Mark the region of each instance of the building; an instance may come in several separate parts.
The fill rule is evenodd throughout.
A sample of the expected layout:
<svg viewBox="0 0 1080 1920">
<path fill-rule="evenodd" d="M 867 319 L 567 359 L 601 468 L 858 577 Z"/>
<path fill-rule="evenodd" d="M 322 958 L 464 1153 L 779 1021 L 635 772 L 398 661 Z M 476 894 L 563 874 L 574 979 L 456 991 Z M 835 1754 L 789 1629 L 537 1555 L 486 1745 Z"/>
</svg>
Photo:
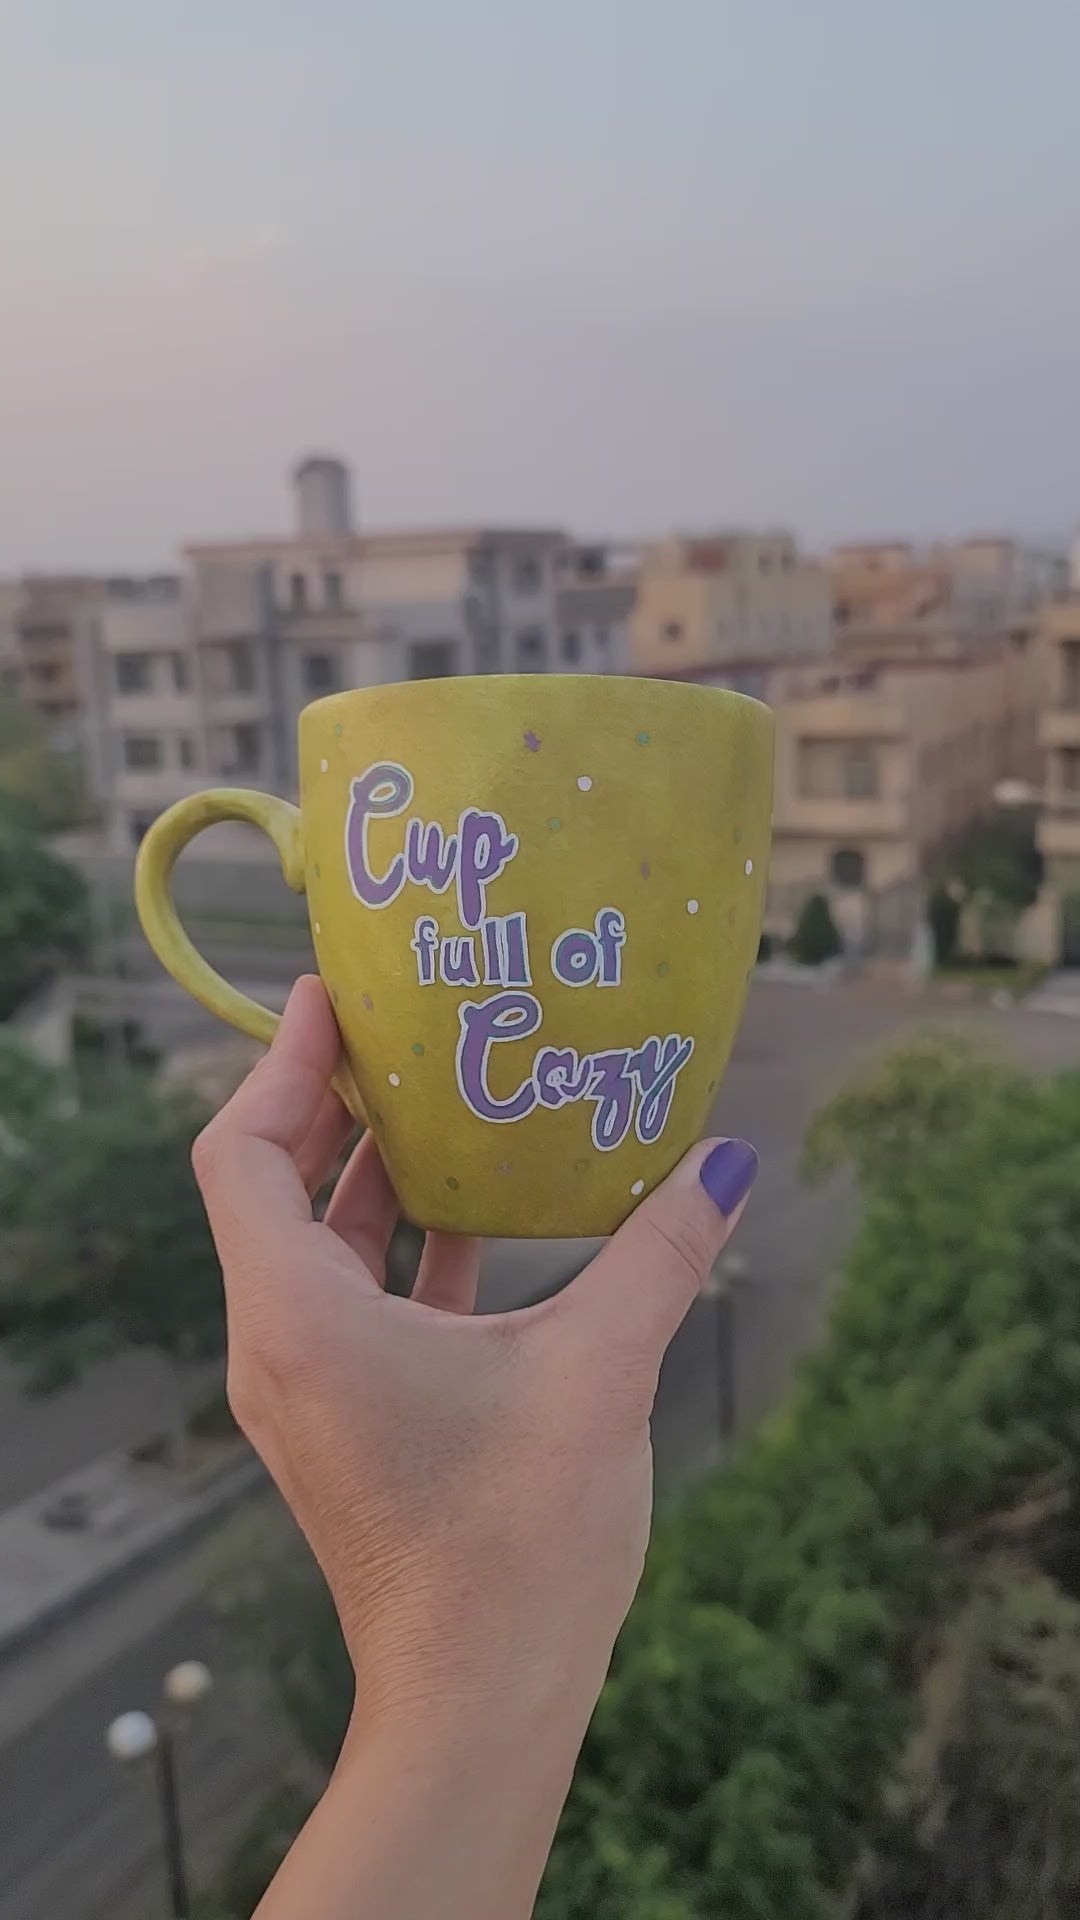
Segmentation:
<svg viewBox="0 0 1080 1920">
<path fill-rule="evenodd" d="M 103 597 L 106 582 L 96 576 L 29 575 L 5 583 L 0 617 L 5 631 L 1 652 L 5 690 L 40 715 L 63 746 L 75 743 L 80 721 L 80 693 L 76 661 L 76 631 L 82 615 Z"/>
<path fill-rule="evenodd" d="M 670 677 L 700 671 L 724 661 L 824 655 L 832 647 L 831 598 L 827 577 L 820 567 L 800 555 L 792 534 L 782 533 L 724 533 L 702 538 L 678 537 L 647 547 L 642 554 L 637 601 L 631 624 L 631 663 L 633 671 Z"/>
<path fill-rule="evenodd" d="M 866 665 L 835 658 L 819 661 L 736 662 L 693 677 L 764 698 L 775 710 L 777 730 L 773 846 L 765 927 L 775 936 L 787 938 L 808 895 L 826 895 L 849 949 L 907 953 L 922 915 L 927 866 L 940 843 L 993 805 L 996 786 L 1004 779 L 1031 780 L 1037 770 L 1038 681 L 1031 654 L 998 649 L 930 663 L 904 661 Z"/>
<path fill-rule="evenodd" d="M 1029 947 L 1043 959 L 1080 965 L 1080 598 L 1079 594 L 1045 608 L 1038 628 L 1037 647 L 1041 694 L 1040 739 L 1043 756 L 1042 812 L 1038 828 L 1038 842 L 1044 863 L 1043 887 L 1036 908 L 1032 911 Z"/>
<path fill-rule="evenodd" d="M 638 547 L 603 544 L 567 544 L 559 552 L 556 563 L 556 582 L 559 672 L 622 673 L 629 670 L 631 655 L 631 622 L 636 601 L 640 554 Z"/>
<path fill-rule="evenodd" d="M 192 544 L 185 550 L 182 574 L 121 595 L 107 593 L 80 626 L 80 664 L 90 774 L 105 809 L 109 842 L 115 849 L 136 844 L 156 814 L 173 800 L 209 784 L 261 785 L 287 795 L 297 790 L 296 723 L 300 709 L 314 698 L 340 690 L 452 674 L 551 670 L 559 661 L 559 561 L 565 542 L 555 530 L 470 528 L 361 534 L 350 530 L 349 475 L 340 462 L 320 455 L 301 464 L 295 475 L 298 532 L 286 537 Z"/>
<path fill-rule="evenodd" d="M 922 556 L 908 543 L 853 543 L 832 550 L 825 563 L 832 591 L 836 650 L 850 659 L 900 658 L 926 660 L 956 656 L 972 647 L 995 643 L 1025 644 L 1030 637 L 1041 606 L 1063 592 L 1067 573 L 1064 555 L 1049 549 L 1034 548 L 1005 536 L 979 536 L 937 546 Z"/>
</svg>

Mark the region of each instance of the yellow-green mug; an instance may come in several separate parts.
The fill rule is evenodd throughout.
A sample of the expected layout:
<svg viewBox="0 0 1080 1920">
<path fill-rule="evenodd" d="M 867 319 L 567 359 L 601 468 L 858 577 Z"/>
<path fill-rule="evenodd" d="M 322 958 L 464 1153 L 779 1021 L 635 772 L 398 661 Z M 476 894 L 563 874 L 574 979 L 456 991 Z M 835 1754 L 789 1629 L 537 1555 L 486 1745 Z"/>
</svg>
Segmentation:
<svg viewBox="0 0 1080 1920">
<path fill-rule="evenodd" d="M 156 820 L 139 849 L 136 901 L 146 936 L 166 969 L 211 1011 L 264 1042 L 271 1038 L 279 1017 L 233 989 L 198 954 L 179 924 L 169 885 L 179 852 L 201 828 L 224 819 L 254 822 L 274 840 L 288 885 L 306 892 L 319 970 L 334 1006 L 346 1053 L 341 1085 L 355 1112 L 369 1121 L 406 1214 L 421 1227 L 503 1237 L 608 1235 L 700 1136 L 733 1043 L 759 941 L 769 855 L 773 724 L 768 708 L 730 692 L 656 680 L 567 676 L 493 676 L 395 684 L 323 698 L 304 710 L 299 719 L 300 806 L 248 790 L 216 789 L 179 802 Z"/>
</svg>

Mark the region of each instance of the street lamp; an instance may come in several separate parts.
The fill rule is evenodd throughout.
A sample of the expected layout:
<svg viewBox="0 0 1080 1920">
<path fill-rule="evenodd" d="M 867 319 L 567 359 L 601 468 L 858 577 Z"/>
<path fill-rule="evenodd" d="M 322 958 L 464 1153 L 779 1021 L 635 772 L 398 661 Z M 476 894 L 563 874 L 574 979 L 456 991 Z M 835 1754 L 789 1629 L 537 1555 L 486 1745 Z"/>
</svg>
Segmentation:
<svg viewBox="0 0 1080 1920">
<path fill-rule="evenodd" d="M 173 1920 L 189 1920 L 190 1908 L 179 1811 L 175 1757 L 175 1738 L 186 1713 L 204 1701 L 213 1688 L 213 1677 L 208 1667 L 200 1661 L 187 1660 L 172 1668 L 163 1679 L 165 1712 L 157 1718 L 142 1710 L 128 1711 L 115 1718 L 105 1730 L 105 1744 L 110 1756 L 124 1766 L 135 1768 L 154 1758 L 156 1765 L 156 1777 L 166 1866 Z"/>
<path fill-rule="evenodd" d="M 736 1250 L 721 1255 L 709 1275 L 702 1289 L 703 1296 L 714 1303 L 715 1315 L 718 1435 L 722 1452 L 735 1439 L 737 1419 L 734 1341 L 734 1290 L 736 1285 L 747 1278 L 748 1268 L 744 1256 Z"/>
</svg>

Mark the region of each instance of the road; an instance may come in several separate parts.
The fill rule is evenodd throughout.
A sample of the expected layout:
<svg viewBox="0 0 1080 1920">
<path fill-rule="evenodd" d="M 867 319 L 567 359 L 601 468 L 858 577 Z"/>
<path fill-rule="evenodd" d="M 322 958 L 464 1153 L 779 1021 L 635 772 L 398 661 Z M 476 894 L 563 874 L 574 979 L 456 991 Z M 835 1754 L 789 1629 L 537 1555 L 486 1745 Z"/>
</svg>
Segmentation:
<svg viewBox="0 0 1080 1920">
<path fill-rule="evenodd" d="M 146 1791 L 118 1776 L 101 1749 L 101 1731 L 111 1716 L 129 1706 L 153 1704 L 163 1672 L 178 1657 L 210 1652 L 219 1669 L 224 1661 L 198 1600 L 198 1558 L 163 1570 L 0 1675 L 0 1920 L 149 1920 L 162 1912 L 153 1809 Z M 747 1136 L 762 1152 L 762 1172 L 739 1240 L 748 1276 L 737 1292 L 733 1325 L 741 1422 L 752 1423 L 782 1393 L 795 1359 L 820 1328 L 832 1275 L 852 1227 L 852 1196 L 842 1181 L 809 1194 L 799 1181 L 796 1163 L 807 1120 L 825 1097 L 905 1027 L 927 1019 L 925 1007 L 860 984 L 825 994 L 764 984 L 756 988 L 716 1111 L 716 1130 Z M 225 1671 L 223 1685 L 186 1750 L 183 1782 L 196 1866 L 204 1874 L 258 1782 L 286 1763 L 284 1732 L 251 1699 L 241 1678 Z M 715 1307 L 703 1300 L 693 1310 L 665 1362 L 655 1420 L 658 1478 L 662 1493 L 716 1453 Z M 1039 1071 L 1080 1063 L 1080 1019 L 950 1008 L 933 1017 L 1001 1041 Z"/>
</svg>

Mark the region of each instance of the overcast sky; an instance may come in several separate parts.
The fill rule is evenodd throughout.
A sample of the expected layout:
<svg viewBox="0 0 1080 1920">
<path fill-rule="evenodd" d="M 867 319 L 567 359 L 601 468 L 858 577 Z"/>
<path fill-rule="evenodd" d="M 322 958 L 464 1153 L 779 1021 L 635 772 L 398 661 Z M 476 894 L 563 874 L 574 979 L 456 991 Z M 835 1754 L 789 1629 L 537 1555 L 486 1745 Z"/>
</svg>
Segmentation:
<svg viewBox="0 0 1080 1920">
<path fill-rule="evenodd" d="M 285 471 L 298 452 L 339 449 L 353 464 L 361 518 L 373 525 L 470 519 L 558 522 L 596 535 L 726 523 L 789 522 L 811 543 L 842 535 L 998 529 L 1061 536 L 1080 515 L 1080 4 L 1072 0 L 453 0 L 0 0 L 0 567 L 162 564 L 186 537 L 276 530 L 288 523 Z"/>
</svg>

